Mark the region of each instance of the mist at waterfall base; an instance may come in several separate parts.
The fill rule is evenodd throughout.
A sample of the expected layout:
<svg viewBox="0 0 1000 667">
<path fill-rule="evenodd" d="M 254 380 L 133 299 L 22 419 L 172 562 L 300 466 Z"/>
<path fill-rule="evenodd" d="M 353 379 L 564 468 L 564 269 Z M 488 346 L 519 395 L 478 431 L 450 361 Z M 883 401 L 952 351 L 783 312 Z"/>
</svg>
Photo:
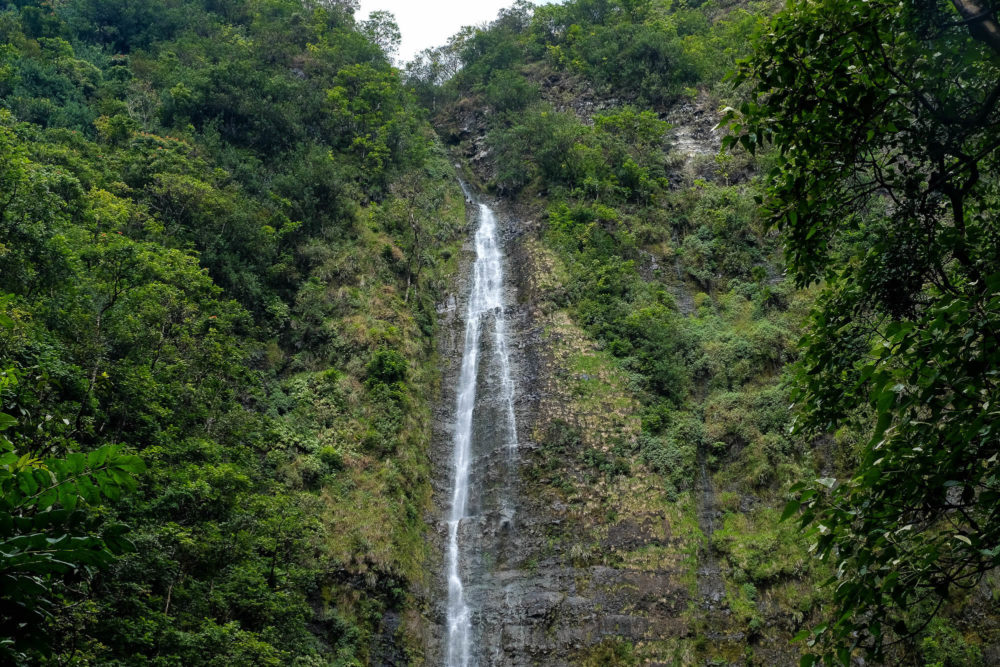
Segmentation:
<svg viewBox="0 0 1000 667">
<path fill-rule="evenodd" d="M 470 475 L 475 460 L 473 450 L 473 425 L 479 393 L 479 368 L 482 349 L 482 333 L 492 325 L 495 361 L 499 364 L 499 386 L 484 386 L 484 393 L 491 393 L 506 404 L 506 428 L 499 431 L 508 435 L 500 445 L 507 449 L 508 458 L 512 463 L 517 447 L 517 434 L 513 400 L 514 388 L 511 376 L 503 298 L 504 289 L 503 258 L 499 244 L 496 215 L 487 205 L 478 204 L 478 226 L 475 236 L 476 258 L 472 266 L 472 278 L 467 310 L 463 351 L 456 395 L 455 424 L 452 458 L 453 477 L 446 560 L 448 591 L 446 666 L 451 667 L 465 667 L 476 662 L 471 650 L 473 635 L 473 613 L 466 595 L 467 581 L 463 580 L 463 550 L 460 538 L 461 523 L 468 518 Z M 472 195 L 463 184 L 468 200 L 473 201 Z"/>
</svg>

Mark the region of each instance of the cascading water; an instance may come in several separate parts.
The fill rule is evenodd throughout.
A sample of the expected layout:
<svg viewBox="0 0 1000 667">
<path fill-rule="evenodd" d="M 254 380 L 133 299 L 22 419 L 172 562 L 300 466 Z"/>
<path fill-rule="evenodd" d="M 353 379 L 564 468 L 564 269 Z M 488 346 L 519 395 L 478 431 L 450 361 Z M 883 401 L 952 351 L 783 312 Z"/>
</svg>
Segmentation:
<svg viewBox="0 0 1000 667">
<path fill-rule="evenodd" d="M 499 386 L 487 387 L 503 404 L 507 423 L 493 433 L 503 433 L 508 461 L 513 461 L 518 446 L 514 406 L 514 387 L 511 374 L 503 299 L 504 284 L 501 253 L 497 236 L 497 221 L 494 212 L 484 204 L 479 204 L 479 223 L 475 236 L 476 258 L 472 268 L 472 281 L 466 317 L 463 353 L 457 389 L 455 426 L 452 457 L 453 477 L 451 508 L 448 521 L 447 568 L 448 594 L 446 663 L 448 667 L 466 667 L 476 661 L 471 653 L 472 635 L 472 613 L 462 577 L 463 553 L 460 543 L 460 525 L 468 518 L 469 486 L 473 454 L 474 414 L 476 410 L 482 331 L 492 323 L 494 335 L 493 348 L 499 370 Z M 513 514 L 512 507 L 503 508 L 505 520 L 509 521 Z M 462 187 L 470 201 L 475 200 L 463 182 Z"/>
</svg>

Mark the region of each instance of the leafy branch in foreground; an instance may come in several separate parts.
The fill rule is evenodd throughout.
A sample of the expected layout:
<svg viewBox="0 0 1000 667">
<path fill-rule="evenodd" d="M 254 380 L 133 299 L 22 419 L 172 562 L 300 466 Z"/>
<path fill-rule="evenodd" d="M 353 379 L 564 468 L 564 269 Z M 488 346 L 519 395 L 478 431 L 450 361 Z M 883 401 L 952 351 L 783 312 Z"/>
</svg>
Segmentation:
<svg viewBox="0 0 1000 667">
<path fill-rule="evenodd" d="M 119 446 L 107 445 L 86 453 L 72 453 L 63 458 L 36 458 L 32 453 L 21 453 L 4 433 L 17 426 L 17 418 L 0 412 L 0 592 L 0 659 L 20 663 L 27 661 L 27 652 L 46 652 L 49 644 L 45 623 L 58 609 L 68 586 L 87 579 L 98 570 L 108 565 L 119 555 L 135 549 L 125 537 L 128 527 L 122 524 L 104 521 L 94 509 L 109 500 L 117 500 L 124 491 L 132 491 L 136 485 L 134 476 L 143 473 L 145 466 L 140 458 L 122 452 Z M 18 381 L 13 368 L 0 371 L 0 397 L 10 392 Z M 9 326 L 11 321 L 5 315 L 0 325 Z"/>
<path fill-rule="evenodd" d="M 1000 61 L 992 43 L 948 2 L 792 1 L 759 39 L 756 54 L 742 65 L 737 78 L 755 87 L 750 101 L 728 114 L 730 147 L 738 143 L 750 151 L 769 144 L 775 147 L 764 211 L 785 236 L 788 262 L 799 283 L 825 282 L 804 340 L 797 392 L 803 431 L 817 437 L 841 428 L 859 435 L 862 443 L 847 479 L 825 478 L 797 489 L 799 495 L 786 512 L 789 517 L 801 508 L 801 525 L 814 533 L 816 553 L 838 565 L 832 585 L 836 607 L 830 622 L 805 633 L 819 652 L 803 662 L 847 662 L 855 649 L 884 660 L 891 646 L 921 633 L 947 598 L 1000 564 L 1000 408 L 1000 235 L 997 212 L 1000 207 Z M 975 20 L 996 26 L 995 5 Z"/>
</svg>

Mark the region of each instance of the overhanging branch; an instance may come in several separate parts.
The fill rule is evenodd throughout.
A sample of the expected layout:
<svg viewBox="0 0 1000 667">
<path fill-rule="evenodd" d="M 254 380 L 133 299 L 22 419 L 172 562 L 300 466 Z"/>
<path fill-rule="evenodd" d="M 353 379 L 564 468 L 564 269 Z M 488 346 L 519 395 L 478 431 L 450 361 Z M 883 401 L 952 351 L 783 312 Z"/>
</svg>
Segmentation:
<svg viewBox="0 0 1000 667">
<path fill-rule="evenodd" d="M 970 33 L 973 37 L 989 46 L 996 54 L 1000 55 L 1000 26 L 997 21 L 996 11 L 988 6 L 984 6 L 983 0 L 951 0 L 954 5 L 968 27 Z"/>
</svg>

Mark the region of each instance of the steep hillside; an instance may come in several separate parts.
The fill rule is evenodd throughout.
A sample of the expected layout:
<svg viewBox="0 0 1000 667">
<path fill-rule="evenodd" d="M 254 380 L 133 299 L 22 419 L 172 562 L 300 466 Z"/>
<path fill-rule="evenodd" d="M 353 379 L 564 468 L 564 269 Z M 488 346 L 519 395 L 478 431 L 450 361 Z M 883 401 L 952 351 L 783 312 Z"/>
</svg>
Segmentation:
<svg viewBox="0 0 1000 667">
<path fill-rule="evenodd" d="M 429 419 L 438 381 L 434 305 L 451 272 L 465 223 L 463 199 L 450 164 L 367 25 L 355 23 L 349 3 L 172 1 L 151 3 L 75 1 L 0 3 L 0 284 L 2 288 L 3 448 L 0 538 L 4 545 L 1 662 L 77 664 L 355 664 L 420 656 L 428 578 L 424 515 L 430 508 Z M 58 544 L 29 559 L 23 544 Z M 41 493 L 52 482 L 60 495 Z"/>
<path fill-rule="evenodd" d="M 812 538 L 793 521 L 780 521 L 793 483 L 851 474 L 856 436 L 849 429 L 810 440 L 791 434 L 790 366 L 817 288 L 799 289 L 785 275 L 778 237 L 758 216 L 754 198 L 763 193 L 754 176 L 772 165 L 772 154 L 720 153 L 722 107 L 741 104 L 746 92 L 721 78 L 748 51 L 751 33 L 775 8 L 765 5 L 703 5 L 697 9 L 654 2 L 578 2 L 535 8 L 515 4 L 486 29 L 466 32 L 409 67 L 417 92 L 434 107 L 437 130 L 482 190 L 493 193 L 505 214 L 525 370 L 520 423 L 529 452 L 522 456 L 516 506 L 521 523 L 510 534 L 491 533 L 479 547 L 493 559 L 482 604 L 481 637 L 492 664 L 796 664 L 807 643 L 791 639 L 828 618 L 830 589 L 819 585 L 835 572 L 808 553 Z M 968 598 L 959 592 L 951 621 L 943 618 L 893 648 L 892 661 L 919 664 L 937 659 L 942 636 L 955 643 L 954 664 L 974 664 L 982 646 L 995 646 L 995 621 L 983 618 L 991 599 L 990 584 Z M 436 87 L 434 77 L 450 67 L 458 73 Z"/>
</svg>

